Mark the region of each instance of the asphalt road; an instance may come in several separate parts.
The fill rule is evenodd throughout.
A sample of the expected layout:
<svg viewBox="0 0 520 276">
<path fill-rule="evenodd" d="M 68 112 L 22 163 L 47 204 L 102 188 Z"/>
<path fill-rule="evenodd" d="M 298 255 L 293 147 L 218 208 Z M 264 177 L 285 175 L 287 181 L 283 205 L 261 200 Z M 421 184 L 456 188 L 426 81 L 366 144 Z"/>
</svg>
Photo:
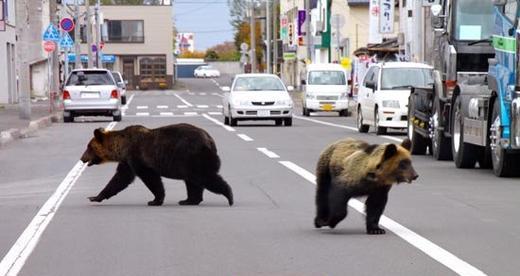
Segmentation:
<svg viewBox="0 0 520 276">
<path fill-rule="evenodd" d="M 353 130 L 354 117 L 338 117 L 333 114 L 315 114 L 308 119 L 301 116 L 301 103 L 297 102 L 296 115 L 292 127 L 276 127 L 273 122 L 239 123 L 239 127 L 227 128 L 222 127 L 221 105 L 222 93 L 217 86 L 229 85 L 229 77 L 216 80 L 184 80 L 184 88 L 174 91 L 140 91 L 133 93 L 122 122 L 115 124 L 108 118 L 82 118 L 71 124 L 55 124 L 31 137 L 10 144 L 0 150 L 0 256 L 4 256 L 0 265 L 0 275 L 6 271 L 21 275 L 456 275 L 517 275 L 520 270 L 520 222 L 517 218 L 520 205 L 520 184 L 518 179 L 497 178 L 488 170 L 457 170 L 452 162 L 437 162 L 426 156 L 414 156 L 414 165 L 420 176 L 416 183 L 398 185 L 392 189 L 383 222 L 387 235 L 373 236 L 365 234 L 364 215 L 354 209 L 359 202 L 352 202 L 348 217 L 334 229 L 314 229 L 312 222 L 315 214 L 313 174 L 318 157 L 325 146 L 343 137 L 361 138 L 371 143 L 396 142 L 405 137 L 402 131 L 379 137 L 372 133 L 360 134 Z M 152 128 L 181 122 L 194 124 L 207 130 L 215 139 L 222 162 L 221 173 L 235 191 L 235 206 L 229 207 L 224 197 L 205 192 L 204 199 L 200 206 L 180 206 L 176 203 L 186 197 L 184 183 L 164 178 L 166 193 L 165 205 L 161 207 L 148 207 L 145 203 L 153 197 L 139 179 L 118 195 L 100 204 L 90 203 L 86 197 L 98 194 L 115 172 L 115 164 L 109 164 L 85 168 L 77 163 L 95 128 L 106 126 L 120 129 L 130 125 L 139 124 Z"/>
</svg>

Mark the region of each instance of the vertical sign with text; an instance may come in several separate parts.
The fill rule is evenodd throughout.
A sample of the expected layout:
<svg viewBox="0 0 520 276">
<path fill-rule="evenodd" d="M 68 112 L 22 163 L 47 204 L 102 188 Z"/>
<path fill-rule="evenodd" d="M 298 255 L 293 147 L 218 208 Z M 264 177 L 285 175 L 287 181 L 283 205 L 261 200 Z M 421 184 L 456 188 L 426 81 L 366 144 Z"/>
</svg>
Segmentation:
<svg viewBox="0 0 520 276">
<path fill-rule="evenodd" d="M 379 23 L 379 32 L 383 34 L 386 34 L 393 33 L 394 17 L 394 0 L 380 0 L 379 6 L 380 8 Z"/>
<path fill-rule="evenodd" d="M 379 0 L 370 0 L 369 5 L 369 34 L 368 43 L 370 44 L 374 44 L 381 43 L 382 41 L 382 36 L 380 32 L 379 31 L 379 19 L 380 13 Z"/>
</svg>

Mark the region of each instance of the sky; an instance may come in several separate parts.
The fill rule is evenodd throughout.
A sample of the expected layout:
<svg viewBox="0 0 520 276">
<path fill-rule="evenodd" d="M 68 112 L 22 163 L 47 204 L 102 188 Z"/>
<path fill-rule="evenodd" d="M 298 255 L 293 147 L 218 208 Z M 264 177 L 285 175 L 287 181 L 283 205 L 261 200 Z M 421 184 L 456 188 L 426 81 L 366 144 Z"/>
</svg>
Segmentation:
<svg viewBox="0 0 520 276">
<path fill-rule="evenodd" d="M 233 41 L 233 30 L 230 21 L 229 8 L 226 0 L 173 0 L 173 15 L 178 32 L 190 32 L 195 33 L 195 49 L 201 51 L 223 42 L 228 41 Z"/>
</svg>

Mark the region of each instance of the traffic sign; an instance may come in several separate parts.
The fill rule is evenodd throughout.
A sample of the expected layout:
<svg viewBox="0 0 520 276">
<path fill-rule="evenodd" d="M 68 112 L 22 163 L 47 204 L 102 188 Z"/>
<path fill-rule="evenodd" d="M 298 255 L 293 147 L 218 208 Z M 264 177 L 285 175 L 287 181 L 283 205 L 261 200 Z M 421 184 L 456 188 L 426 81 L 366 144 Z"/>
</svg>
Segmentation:
<svg viewBox="0 0 520 276">
<path fill-rule="evenodd" d="M 54 51 L 56 48 L 56 44 L 52 41 L 45 41 L 43 45 L 44 50 L 49 53 Z"/>
<path fill-rule="evenodd" d="M 49 24 L 44 33 L 43 34 L 43 38 L 42 40 L 46 41 L 50 41 L 59 42 L 60 40 L 60 35 L 58 30 L 53 24 Z"/>
<path fill-rule="evenodd" d="M 104 48 L 105 44 L 104 40 L 103 42 L 102 40 L 99 45 L 100 45 L 100 49 L 102 50 Z"/>
<path fill-rule="evenodd" d="M 73 30 L 75 26 L 74 21 L 70 18 L 62 18 L 60 22 L 61 29 L 62 29 L 67 32 L 69 32 Z"/>
<path fill-rule="evenodd" d="M 74 42 L 70 36 L 69 33 L 65 32 L 62 36 L 59 43 L 60 48 L 69 48 L 73 47 L 74 43 Z"/>
<path fill-rule="evenodd" d="M 244 42 L 240 44 L 240 49 L 243 51 L 247 51 L 249 47 L 250 46 L 246 43 Z"/>
<path fill-rule="evenodd" d="M 97 52 L 97 48 L 96 44 L 92 44 L 91 47 L 91 48 L 93 52 Z"/>
</svg>

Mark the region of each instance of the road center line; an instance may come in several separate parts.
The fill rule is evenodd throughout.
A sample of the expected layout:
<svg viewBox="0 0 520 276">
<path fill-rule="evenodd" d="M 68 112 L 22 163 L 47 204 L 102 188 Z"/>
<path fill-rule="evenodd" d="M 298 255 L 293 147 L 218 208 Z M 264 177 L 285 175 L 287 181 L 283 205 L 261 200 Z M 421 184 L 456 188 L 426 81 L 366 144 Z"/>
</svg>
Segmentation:
<svg viewBox="0 0 520 276">
<path fill-rule="evenodd" d="M 231 127 L 226 125 L 212 117 L 206 114 L 203 114 L 202 116 L 207 119 L 222 127 L 231 132 L 235 132 L 236 131 L 235 129 Z"/>
<path fill-rule="evenodd" d="M 270 158 L 280 158 L 280 156 L 273 152 L 268 150 L 267 148 L 258 148 L 256 149 Z"/>
<path fill-rule="evenodd" d="M 0 263 L 0 275 L 5 276 L 18 274 L 38 243 L 43 233 L 48 225 L 51 221 L 58 210 L 61 204 L 68 194 L 85 169 L 88 166 L 79 160 L 68 173 L 52 195 L 44 204 L 4 257 Z M 116 126 L 117 122 L 112 122 L 104 129 L 111 130 Z"/>
<path fill-rule="evenodd" d="M 194 106 L 192 104 L 188 102 L 176 93 L 176 94 L 173 95 L 176 97 L 186 105 L 186 106 L 190 107 Z"/>
<path fill-rule="evenodd" d="M 453 271 L 460 275 L 486 275 L 485 273 L 437 245 L 416 233 L 393 220 L 383 215 L 381 217 L 380 224 L 404 240 L 424 253 Z M 289 161 L 279 161 L 279 163 L 291 170 L 316 186 L 316 179 L 315 175 L 301 167 Z M 365 214 L 364 209 L 365 207 L 363 203 L 355 199 L 350 199 L 348 205 L 360 213 Z"/>
<path fill-rule="evenodd" d="M 254 140 L 248 136 L 244 134 L 238 134 L 236 135 L 245 141 L 249 142 Z"/>
<path fill-rule="evenodd" d="M 314 119 L 307 118 L 295 115 L 292 116 L 297 119 L 304 120 L 320 124 L 334 127 L 346 129 L 356 132 L 358 132 L 358 129 L 354 127 L 347 126 L 331 123 L 318 120 Z M 384 138 L 398 142 L 402 142 L 404 140 L 402 139 L 390 136 L 384 135 L 380 135 L 382 136 L 378 136 L 378 137 Z"/>
</svg>

